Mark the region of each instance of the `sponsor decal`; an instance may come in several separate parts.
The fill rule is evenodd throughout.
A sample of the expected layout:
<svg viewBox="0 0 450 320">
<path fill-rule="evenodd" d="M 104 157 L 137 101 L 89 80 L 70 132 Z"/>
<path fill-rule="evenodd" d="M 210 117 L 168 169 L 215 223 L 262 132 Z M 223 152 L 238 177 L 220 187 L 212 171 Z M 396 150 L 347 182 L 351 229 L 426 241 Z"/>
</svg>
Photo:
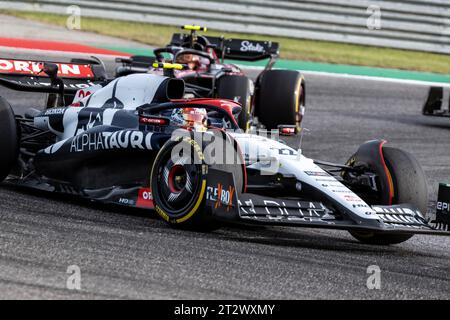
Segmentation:
<svg viewBox="0 0 450 320">
<path fill-rule="evenodd" d="M 448 184 L 442 183 L 439 185 L 438 198 L 436 206 L 436 207 L 438 214 L 444 214 L 448 215 L 450 212 L 450 185 Z"/>
<path fill-rule="evenodd" d="M 139 123 L 146 125 L 154 125 L 159 126 L 168 125 L 170 124 L 170 120 L 166 118 L 154 117 L 148 117 L 140 116 L 139 119 Z"/>
<path fill-rule="evenodd" d="M 169 222 L 170 218 L 169 217 L 160 207 L 156 206 L 155 209 L 160 216 L 166 221 Z"/>
<path fill-rule="evenodd" d="M 392 207 L 371 207 L 376 213 L 379 218 L 384 222 L 392 224 L 398 223 L 402 226 L 406 226 L 405 224 L 416 224 L 412 227 L 416 227 L 420 228 L 420 226 L 425 224 L 418 218 L 421 218 L 421 215 L 419 211 L 414 211 L 410 208 Z"/>
<path fill-rule="evenodd" d="M 432 222 L 435 223 L 437 228 L 444 230 L 450 231 L 450 184 L 440 183 L 439 186 L 438 197 L 436 205 L 436 213 L 435 220 Z"/>
<path fill-rule="evenodd" d="M 410 208 L 392 207 L 381 207 L 373 206 L 372 209 L 377 213 L 382 213 L 391 214 L 389 213 L 396 214 L 403 214 L 408 215 L 415 216 L 415 212 L 411 209 Z"/>
<path fill-rule="evenodd" d="M 297 154 L 298 153 L 294 150 L 289 148 L 269 148 L 272 150 L 277 150 L 279 154 L 279 155 L 283 155 L 292 156 Z"/>
<path fill-rule="evenodd" d="M 15 79 L 15 80 L 10 79 L 7 81 L 10 81 L 19 85 L 35 86 L 50 87 L 51 85 L 50 81 L 47 82 L 34 80 L 30 78 L 24 81 Z M 76 90 L 89 87 L 92 85 L 88 83 L 64 83 L 64 88 L 76 89 Z"/>
<path fill-rule="evenodd" d="M 40 72 L 43 68 L 43 64 L 42 62 L 14 60 L 0 59 L 0 73 L 12 74 L 33 75 L 46 76 L 45 74 Z M 94 78 L 93 73 L 90 65 L 73 64 L 63 63 L 56 63 L 58 66 L 58 75 L 62 77 L 69 78 Z"/>
<path fill-rule="evenodd" d="M 240 51 L 243 52 L 257 52 L 261 53 L 264 52 L 264 47 L 258 43 L 253 43 L 249 41 L 242 41 Z"/>
<path fill-rule="evenodd" d="M 207 189 L 207 196 L 206 196 L 208 200 L 215 202 L 215 206 L 214 204 L 215 209 L 217 209 L 223 205 L 227 207 L 228 212 L 233 205 L 233 200 L 235 193 L 235 187 L 230 185 L 228 188 L 224 188 L 223 184 L 219 183 L 218 182 L 217 186 L 208 186 Z"/>
<path fill-rule="evenodd" d="M 327 210 L 323 204 L 318 202 L 298 201 L 287 201 L 271 199 L 256 199 L 258 200 L 249 199 L 247 200 L 238 200 L 241 215 L 248 215 L 265 216 L 274 218 L 281 217 L 292 217 L 314 219 L 320 219 L 326 214 Z"/>
<path fill-rule="evenodd" d="M 85 87 L 77 91 L 73 100 L 71 106 L 76 107 L 83 107 L 84 103 L 83 99 L 87 98 L 95 92 L 103 88 L 103 86 L 99 84 L 92 84 L 87 87 Z"/>
<path fill-rule="evenodd" d="M 60 115 L 64 114 L 67 109 L 65 108 L 52 108 L 45 111 L 42 116 L 59 115 Z"/>
<path fill-rule="evenodd" d="M 96 110 L 92 112 L 87 111 L 88 107 L 80 111 L 79 115 L 79 119 L 77 135 L 94 127 L 103 124 L 102 115 L 102 110 Z M 89 117 L 87 117 L 87 114 L 89 114 Z"/>
<path fill-rule="evenodd" d="M 362 200 L 357 196 L 353 194 L 347 194 L 343 195 L 344 199 L 349 202 L 362 202 Z"/>
<path fill-rule="evenodd" d="M 322 186 L 323 187 L 329 188 L 327 187 L 333 187 L 341 189 L 347 189 L 344 185 L 338 182 L 333 183 L 331 182 L 327 183 L 323 183 Z M 319 179 L 315 180 L 318 181 L 319 181 Z"/>
<path fill-rule="evenodd" d="M 124 205 L 134 205 L 135 203 L 135 201 L 131 199 L 123 198 L 119 198 L 118 203 Z"/>
<path fill-rule="evenodd" d="M 450 213 L 450 203 L 444 202 L 439 202 L 438 200 L 437 204 L 436 209 L 442 212 L 449 213 Z"/>
<path fill-rule="evenodd" d="M 329 176 L 329 174 L 325 172 L 317 172 L 309 171 L 305 171 L 306 174 L 310 176 L 318 176 L 325 177 Z M 319 181 L 317 178 L 316 181 Z M 335 180 L 334 178 L 333 180 Z"/>
<path fill-rule="evenodd" d="M 353 206 L 352 204 L 353 208 L 366 208 L 370 207 L 366 204 L 353 204 Z"/>
<path fill-rule="evenodd" d="M 152 133 L 144 133 L 140 131 L 122 130 L 123 131 L 109 132 L 83 133 L 73 138 L 70 147 L 70 152 L 78 152 L 95 151 L 117 149 L 133 149 L 152 150 L 151 141 Z"/>
<path fill-rule="evenodd" d="M 90 96 L 92 93 L 91 91 L 83 89 L 79 90 L 78 90 L 75 96 L 73 101 L 76 102 L 85 98 L 86 97 Z"/>
<path fill-rule="evenodd" d="M 335 190 L 330 190 L 331 192 L 336 193 L 342 193 L 349 194 L 353 194 L 353 191 L 352 191 L 348 189 L 344 189 L 344 188 L 340 190 L 333 189 Z"/>
<path fill-rule="evenodd" d="M 138 207 L 144 208 L 148 208 L 153 209 L 154 207 L 152 192 L 150 188 L 141 188 L 138 193 L 138 197 L 136 205 Z"/>
</svg>

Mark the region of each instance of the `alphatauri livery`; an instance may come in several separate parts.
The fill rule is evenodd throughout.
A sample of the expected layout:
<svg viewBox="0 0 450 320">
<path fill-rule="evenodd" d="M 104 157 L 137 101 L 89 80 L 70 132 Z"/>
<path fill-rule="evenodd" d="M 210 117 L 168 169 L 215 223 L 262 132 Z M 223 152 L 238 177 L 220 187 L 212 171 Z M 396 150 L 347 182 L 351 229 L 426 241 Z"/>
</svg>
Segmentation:
<svg viewBox="0 0 450 320">
<path fill-rule="evenodd" d="M 31 91 L 47 92 L 56 96 L 56 104 L 37 109 L 33 106 L 22 116 L 14 114 L 12 108 L 4 98 L 0 98 L 0 181 L 20 186 L 59 193 L 66 193 L 101 202 L 155 210 L 161 218 L 174 227 L 201 230 L 212 230 L 220 227 L 223 221 L 241 223 L 312 227 L 348 230 L 356 238 L 363 242 L 375 244 L 393 244 L 405 241 L 415 234 L 448 235 L 449 222 L 426 218 L 427 188 L 423 170 L 411 154 L 385 145 L 385 141 L 374 140 L 364 143 L 344 165 L 311 159 L 281 141 L 278 135 L 294 135 L 298 132 L 295 126 L 278 123 L 276 131 L 256 130 L 245 132 L 239 128 L 237 121 L 242 106 L 233 100 L 202 98 L 186 98 L 184 80 L 153 74 L 132 74 L 109 80 L 96 81 L 73 93 L 67 106 L 63 104 L 67 93 L 63 78 L 58 77 L 58 64 L 44 63 L 44 71 L 51 83 L 50 87 L 36 84 Z M 30 90 L 29 85 L 23 86 L 15 82 L 15 89 Z"/>
</svg>

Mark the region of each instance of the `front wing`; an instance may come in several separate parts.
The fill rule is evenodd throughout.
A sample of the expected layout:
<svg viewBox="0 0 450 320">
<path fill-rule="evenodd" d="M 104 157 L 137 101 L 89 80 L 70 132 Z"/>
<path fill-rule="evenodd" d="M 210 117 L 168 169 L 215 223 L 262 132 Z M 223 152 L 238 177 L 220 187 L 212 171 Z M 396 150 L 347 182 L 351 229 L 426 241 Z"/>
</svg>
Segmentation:
<svg viewBox="0 0 450 320">
<path fill-rule="evenodd" d="M 248 193 L 236 193 L 233 174 L 215 170 L 209 170 L 206 197 L 206 204 L 211 214 L 219 220 L 239 222 L 243 223 L 316 228 L 349 230 L 354 231 L 365 231 L 381 233 L 450 235 L 449 225 L 426 220 L 420 212 L 410 205 L 406 204 L 390 206 L 373 206 L 372 208 L 377 214 L 379 219 L 365 219 L 353 220 L 343 209 L 328 207 L 323 202 L 274 198 Z"/>
<path fill-rule="evenodd" d="M 408 204 L 391 206 L 380 206 L 372 207 L 377 214 L 379 219 L 371 219 L 355 221 L 341 209 L 332 208 L 319 201 L 310 201 L 274 198 L 248 193 L 238 193 L 235 186 L 233 174 L 209 168 L 205 198 L 206 210 L 218 220 L 249 224 L 256 224 L 331 229 L 336 229 L 358 231 L 370 231 L 380 233 L 388 233 L 450 235 L 450 228 L 449 219 L 443 219 L 441 215 L 435 215 L 434 219 L 425 219 L 420 212 Z M 33 178 L 23 179 L 11 177 L 5 181 L 11 184 L 50 192 L 76 195 L 95 201 L 145 209 L 153 209 L 154 205 L 151 188 L 133 185 L 126 187 L 118 186 L 96 190 L 78 189 L 68 184 L 47 180 L 43 178 Z"/>
</svg>

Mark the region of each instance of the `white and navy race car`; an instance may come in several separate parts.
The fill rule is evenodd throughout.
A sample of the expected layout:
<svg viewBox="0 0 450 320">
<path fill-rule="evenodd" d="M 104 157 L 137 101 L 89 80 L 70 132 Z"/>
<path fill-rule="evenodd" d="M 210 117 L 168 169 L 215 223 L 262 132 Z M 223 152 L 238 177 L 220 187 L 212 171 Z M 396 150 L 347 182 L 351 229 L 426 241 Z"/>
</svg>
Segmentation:
<svg viewBox="0 0 450 320">
<path fill-rule="evenodd" d="M 298 127 L 282 125 L 269 136 L 266 131 L 242 132 L 235 121 L 242 107 L 234 101 L 219 99 L 184 99 L 184 80 L 149 74 L 133 74 L 92 84 L 85 81 L 83 89 L 77 84 L 67 85 L 61 77 L 61 69 L 77 71 L 77 63 L 67 66 L 45 63 L 42 70 L 49 76 L 14 75 L 0 76 L 0 84 L 18 90 L 48 92 L 56 97 L 55 103 L 42 111 L 31 108 L 23 116 L 15 115 L 5 98 L 0 98 L 0 180 L 11 184 L 59 193 L 67 193 L 102 202 L 155 210 L 161 218 L 174 227 L 202 230 L 211 230 L 219 227 L 224 220 L 240 223 L 325 228 L 347 230 L 360 241 L 373 244 L 393 244 L 405 241 L 415 234 L 448 235 L 448 222 L 436 220 L 430 221 L 425 217 L 427 206 L 427 188 L 424 174 L 419 164 L 409 153 L 385 145 L 384 141 L 371 141 L 363 144 L 345 165 L 313 160 L 282 142 L 277 135 L 294 135 Z M 69 93 L 76 95 L 70 105 L 64 106 L 64 96 Z"/>
</svg>

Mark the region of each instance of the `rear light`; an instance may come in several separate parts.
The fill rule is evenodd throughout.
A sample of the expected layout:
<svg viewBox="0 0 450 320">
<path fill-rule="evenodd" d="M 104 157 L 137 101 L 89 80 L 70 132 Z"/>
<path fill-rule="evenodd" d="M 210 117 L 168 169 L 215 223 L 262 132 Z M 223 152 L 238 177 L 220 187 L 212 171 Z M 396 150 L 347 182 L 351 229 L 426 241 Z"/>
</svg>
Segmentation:
<svg viewBox="0 0 450 320">
<path fill-rule="evenodd" d="M 278 126 L 279 133 L 280 135 L 289 136 L 296 135 L 297 133 L 297 128 L 296 126 L 286 125 L 282 125 Z"/>
<path fill-rule="evenodd" d="M 139 118 L 139 122 L 140 124 L 153 125 L 159 125 L 163 126 L 168 125 L 170 124 L 170 120 L 166 118 L 154 117 L 148 117 L 140 116 Z"/>
</svg>

